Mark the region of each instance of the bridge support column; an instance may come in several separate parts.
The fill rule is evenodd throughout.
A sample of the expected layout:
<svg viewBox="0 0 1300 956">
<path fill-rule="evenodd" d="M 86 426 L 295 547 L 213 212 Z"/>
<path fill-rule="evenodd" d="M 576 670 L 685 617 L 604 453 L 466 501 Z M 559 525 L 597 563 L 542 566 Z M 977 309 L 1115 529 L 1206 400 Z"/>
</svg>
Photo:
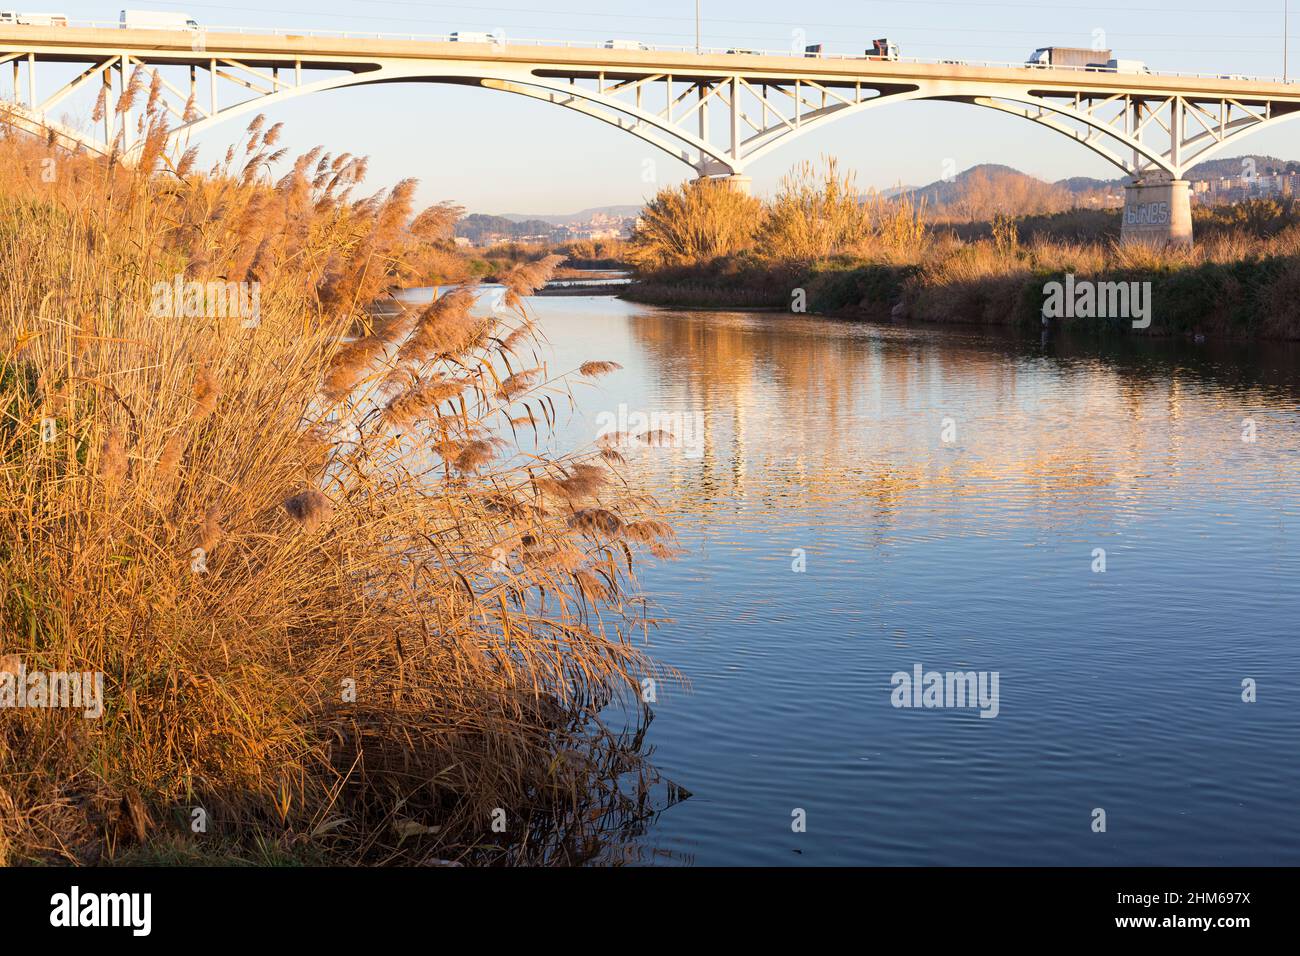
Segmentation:
<svg viewBox="0 0 1300 956">
<path fill-rule="evenodd" d="M 752 195 L 752 178 L 744 175 L 733 174 L 722 180 L 732 189 L 745 195 Z"/>
<path fill-rule="evenodd" d="M 1126 193 L 1122 220 L 1121 241 L 1126 244 L 1136 243 L 1159 247 L 1171 245 L 1190 246 L 1193 240 L 1189 184 L 1187 180 L 1167 180 L 1162 182 L 1129 184 L 1125 188 Z"/>
<path fill-rule="evenodd" d="M 738 174 L 724 174 L 715 176 L 703 175 L 697 178 L 696 182 L 707 181 L 724 185 L 745 195 L 752 195 L 752 177 Z"/>
</svg>

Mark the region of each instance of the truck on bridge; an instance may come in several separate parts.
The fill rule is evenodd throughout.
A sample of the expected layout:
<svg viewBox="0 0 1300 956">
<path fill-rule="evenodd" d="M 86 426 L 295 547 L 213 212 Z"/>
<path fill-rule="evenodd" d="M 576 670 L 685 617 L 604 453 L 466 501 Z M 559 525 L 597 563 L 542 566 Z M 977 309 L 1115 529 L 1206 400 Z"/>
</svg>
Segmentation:
<svg viewBox="0 0 1300 956">
<path fill-rule="evenodd" d="M 477 31 L 456 31 L 449 34 L 450 42 L 461 42 L 505 45 L 505 34 L 500 31 L 487 32 Z"/>
<path fill-rule="evenodd" d="M 198 31 L 200 27 L 196 20 L 186 13 L 181 12 L 126 10 L 121 10 L 119 24 L 122 29 L 137 29 L 191 31 Z"/>
<path fill-rule="evenodd" d="M 899 49 L 896 43 L 887 38 L 873 40 L 872 49 L 865 52 L 865 59 L 875 60 L 898 61 L 900 54 Z"/>
<path fill-rule="evenodd" d="M 894 61 L 899 59 L 899 48 L 895 43 L 887 38 L 875 39 L 871 48 L 865 51 L 862 59 L 873 60 Z M 824 45 L 820 43 L 805 46 L 805 57 L 822 57 L 824 53 Z M 728 51 L 732 52 L 747 52 L 745 51 Z"/>
<path fill-rule="evenodd" d="M 68 19 L 66 15 L 53 13 L 24 13 L 13 11 L 0 11 L 0 26 L 9 25 L 20 25 L 58 27 L 68 27 Z"/>
<path fill-rule="evenodd" d="M 871 41 L 871 48 L 862 55 L 862 60 L 898 60 L 898 45 L 886 36 L 885 38 Z M 823 44 L 813 43 L 803 49 L 803 56 L 824 56 Z"/>
<path fill-rule="evenodd" d="M 1089 48 L 1059 47 L 1046 47 L 1035 50 L 1026 61 L 1026 66 L 1043 68 L 1056 67 L 1087 68 L 1103 64 L 1111 59 L 1112 50 L 1096 50 Z"/>
</svg>

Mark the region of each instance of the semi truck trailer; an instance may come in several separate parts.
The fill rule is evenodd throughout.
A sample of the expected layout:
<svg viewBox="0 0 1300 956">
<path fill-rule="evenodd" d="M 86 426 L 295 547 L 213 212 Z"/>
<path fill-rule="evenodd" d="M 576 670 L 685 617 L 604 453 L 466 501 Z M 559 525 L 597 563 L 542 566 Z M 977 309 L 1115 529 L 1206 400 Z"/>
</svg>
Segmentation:
<svg viewBox="0 0 1300 956">
<path fill-rule="evenodd" d="M 1035 50 L 1026 61 L 1026 66 L 1045 68 L 1053 67 L 1084 68 L 1109 61 L 1112 55 L 1111 49 L 1097 50 L 1089 48 L 1057 47 L 1048 47 Z"/>
<path fill-rule="evenodd" d="M 121 29 L 148 29 L 153 30 L 198 31 L 200 27 L 196 20 L 186 13 L 178 12 L 156 11 L 121 10 L 119 24 Z"/>
<path fill-rule="evenodd" d="M 65 27 L 69 26 L 67 15 L 54 13 L 25 13 L 13 11 L 0 11 L 0 25 L 19 25 Z"/>
</svg>

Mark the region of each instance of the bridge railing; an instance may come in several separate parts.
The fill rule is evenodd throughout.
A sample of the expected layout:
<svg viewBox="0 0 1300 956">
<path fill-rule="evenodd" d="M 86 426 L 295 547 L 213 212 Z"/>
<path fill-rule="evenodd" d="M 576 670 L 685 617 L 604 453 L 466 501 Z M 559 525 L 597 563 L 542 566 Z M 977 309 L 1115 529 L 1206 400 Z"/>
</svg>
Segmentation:
<svg viewBox="0 0 1300 956">
<path fill-rule="evenodd" d="M 430 34 L 410 33 L 293 29 L 272 27 L 225 26 L 202 24 L 198 33 L 225 33 L 268 36 L 432 42 L 453 42 L 453 33 Z M 839 61 L 879 61 L 878 56 L 832 53 L 809 54 L 795 49 L 763 50 L 753 48 L 703 47 L 698 49 L 693 45 L 642 44 L 646 51 L 715 55 L 748 54 L 763 56 L 803 57 Z M 1110 71 L 1084 66 L 1041 66 L 1019 61 L 1006 61 L 942 58 L 899 57 L 891 61 L 919 65 L 946 65 L 1062 72 L 1067 71 L 1095 74 Z M 1298 81 L 1272 76 L 1176 71 L 1151 71 L 1141 74 L 1125 72 L 1125 76 L 1146 75 L 1178 78 L 1221 79 L 1245 82 L 1294 83 Z M 525 46 L 591 49 L 609 49 L 607 41 L 501 37 L 490 42 L 503 46 Z M 68 20 L 69 26 L 105 29 L 121 29 L 120 21 Z M 196 31 L 168 31 L 161 32 L 183 32 L 188 35 Z"/>
</svg>

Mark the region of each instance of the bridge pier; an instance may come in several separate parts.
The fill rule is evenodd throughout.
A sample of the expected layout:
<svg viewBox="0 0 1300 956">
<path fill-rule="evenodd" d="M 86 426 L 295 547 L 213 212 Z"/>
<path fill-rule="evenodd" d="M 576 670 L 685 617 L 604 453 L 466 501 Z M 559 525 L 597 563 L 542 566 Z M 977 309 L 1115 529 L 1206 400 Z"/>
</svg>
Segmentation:
<svg viewBox="0 0 1300 956">
<path fill-rule="evenodd" d="M 752 195 L 752 177 L 738 174 L 724 174 L 713 176 L 705 174 L 698 177 L 694 182 L 707 181 L 725 185 L 731 189 L 746 195 Z"/>
<path fill-rule="evenodd" d="M 1191 246 L 1193 240 L 1189 184 L 1187 180 L 1178 179 L 1147 183 L 1137 182 L 1126 185 L 1120 241 L 1125 244 L 1142 244 L 1156 247 L 1173 246 Z"/>
<path fill-rule="evenodd" d="M 752 178 L 748 176 L 737 174 L 733 174 L 722 179 L 730 188 L 745 195 L 752 195 Z"/>
</svg>

